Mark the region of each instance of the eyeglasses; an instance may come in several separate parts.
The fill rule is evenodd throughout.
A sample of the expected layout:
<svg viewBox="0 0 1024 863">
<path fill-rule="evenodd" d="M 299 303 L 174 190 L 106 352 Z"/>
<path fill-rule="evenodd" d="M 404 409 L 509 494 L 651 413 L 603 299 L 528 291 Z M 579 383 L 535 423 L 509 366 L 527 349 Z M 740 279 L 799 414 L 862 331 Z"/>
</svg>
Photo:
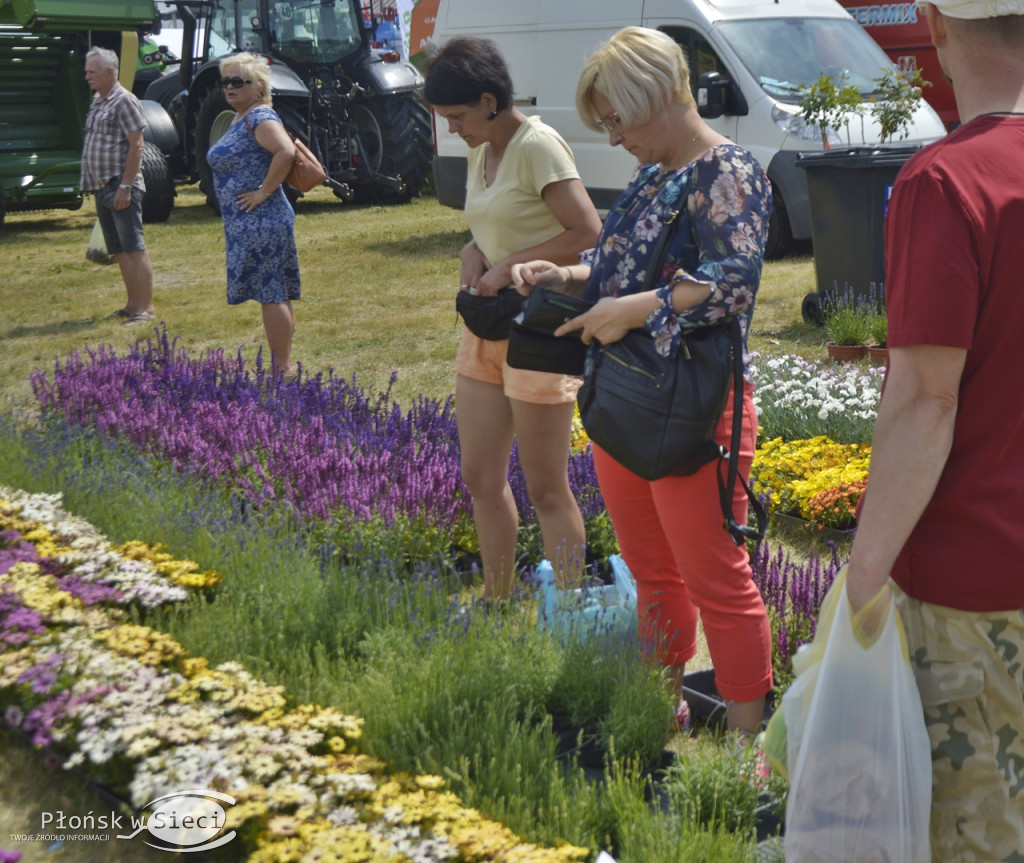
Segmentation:
<svg viewBox="0 0 1024 863">
<path fill-rule="evenodd" d="M 622 120 L 617 112 L 612 112 L 602 118 L 598 118 L 596 122 L 608 132 L 611 133 L 622 131 Z"/>
<path fill-rule="evenodd" d="M 230 87 L 238 89 L 245 85 L 253 83 L 251 79 L 245 79 L 240 76 L 234 76 L 232 77 L 221 77 L 219 82 L 222 88 Z"/>
</svg>

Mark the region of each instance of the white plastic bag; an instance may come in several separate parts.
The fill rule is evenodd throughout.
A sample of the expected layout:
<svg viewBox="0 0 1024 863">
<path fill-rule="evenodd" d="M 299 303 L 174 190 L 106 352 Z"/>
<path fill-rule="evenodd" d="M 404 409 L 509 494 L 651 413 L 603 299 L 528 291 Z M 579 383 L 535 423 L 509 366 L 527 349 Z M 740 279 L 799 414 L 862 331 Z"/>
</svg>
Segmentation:
<svg viewBox="0 0 1024 863">
<path fill-rule="evenodd" d="M 634 637 L 637 626 L 637 595 L 635 582 L 624 560 L 619 555 L 611 555 L 609 560 L 614 580 L 614 584 L 589 586 L 564 590 L 558 588 L 551 563 L 545 560 L 538 566 L 537 575 L 540 582 L 540 605 L 538 613 L 538 627 L 553 631 L 564 645 L 571 637 L 583 642 L 599 636 Z"/>
<path fill-rule="evenodd" d="M 86 255 L 87 259 L 96 263 L 106 265 L 110 265 L 114 263 L 114 258 L 107 253 L 105 242 L 99 219 L 94 224 L 88 245 Z"/>
<path fill-rule="evenodd" d="M 801 648 L 793 659 L 797 678 L 786 692 L 765 736 L 765 749 L 775 764 L 788 770 L 790 781 L 784 845 L 786 863 L 930 863 L 929 824 L 931 801 L 931 754 L 920 698 L 907 653 L 906 637 L 888 586 L 854 617 L 846 593 L 846 574 L 844 568 L 825 598 L 813 642 Z"/>
</svg>

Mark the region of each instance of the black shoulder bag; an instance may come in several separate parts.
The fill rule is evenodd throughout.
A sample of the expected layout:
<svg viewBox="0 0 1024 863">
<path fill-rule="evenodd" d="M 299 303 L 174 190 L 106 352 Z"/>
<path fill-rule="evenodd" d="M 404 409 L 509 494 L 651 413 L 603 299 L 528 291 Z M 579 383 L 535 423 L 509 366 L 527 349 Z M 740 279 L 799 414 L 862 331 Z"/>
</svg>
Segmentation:
<svg viewBox="0 0 1024 863">
<path fill-rule="evenodd" d="M 744 382 L 742 331 L 737 317 L 726 324 L 701 326 L 684 334 L 677 354 L 673 359 L 657 354 L 652 336 L 644 329 L 631 330 L 622 340 L 606 345 L 595 342 L 590 346 L 592 365 L 577 396 L 583 426 L 590 439 L 630 471 L 650 481 L 669 475 L 688 476 L 717 458 L 719 494 L 726 528 L 737 545 L 749 538 L 760 542 L 767 530 L 767 513 L 739 473 L 738 460 L 729 456 L 739 451 L 742 429 Z M 676 225 L 678 212 L 664 223 L 648 268 L 643 290 L 652 290 L 663 263 L 668 241 Z M 754 509 L 757 529 L 738 524 L 733 517 L 732 499 L 737 478 L 741 482 Z M 725 406 L 731 384 L 734 392 L 734 412 L 730 447 L 719 446 L 714 437 Z M 728 462 L 727 478 L 722 476 L 722 462 Z"/>
<path fill-rule="evenodd" d="M 526 297 L 510 286 L 499 290 L 497 294 L 487 296 L 460 289 L 456 295 L 456 310 L 470 330 L 481 339 L 495 341 L 509 338 L 510 331 L 515 317 L 521 312 Z"/>
</svg>

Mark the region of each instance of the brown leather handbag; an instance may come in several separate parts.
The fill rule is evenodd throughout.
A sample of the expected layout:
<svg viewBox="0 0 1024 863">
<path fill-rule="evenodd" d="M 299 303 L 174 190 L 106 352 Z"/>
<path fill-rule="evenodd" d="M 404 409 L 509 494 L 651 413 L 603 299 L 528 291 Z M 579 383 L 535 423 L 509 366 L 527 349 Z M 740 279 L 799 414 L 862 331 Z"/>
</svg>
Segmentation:
<svg viewBox="0 0 1024 863">
<path fill-rule="evenodd" d="M 288 184 L 304 193 L 310 191 L 324 182 L 327 176 L 322 166 L 307 145 L 286 129 L 294 145 L 295 154 L 292 167 L 285 179 Z M 255 133 L 246 115 L 245 120 L 248 131 L 255 138 Z"/>
<path fill-rule="evenodd" d="M 295 156 L 292 168 L 286 178 L 286 182 L 303 192 L 308 192 L 325 182 L 327 175 L 322 166 L 307 146 L 299 139 L 291 134 L 295 149 Z"/>
</svg>

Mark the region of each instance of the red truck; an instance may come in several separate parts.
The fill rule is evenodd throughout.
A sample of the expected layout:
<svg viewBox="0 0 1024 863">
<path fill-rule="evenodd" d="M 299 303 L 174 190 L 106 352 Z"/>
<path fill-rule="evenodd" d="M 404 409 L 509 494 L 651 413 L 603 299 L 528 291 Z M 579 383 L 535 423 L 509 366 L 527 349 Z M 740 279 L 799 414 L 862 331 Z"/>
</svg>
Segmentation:
<svg viewBox="0 0 1024 863">
<path fill-rule="evenodd" d="M 909 72 L 920 69 L 924 79 L 933 85 L 924 89 L 923 97 L 937 112 L 948 130 L 953 128 L 960 122 L 952 88 L 944 76 L 938 61 L 936 50 L 932 44 L 926 20 L 914 2 L 900 2 L 860 5 L 857 0 L 840 0 L 841 4 L 882 48 L 893 62 Z"/>
</svg>

